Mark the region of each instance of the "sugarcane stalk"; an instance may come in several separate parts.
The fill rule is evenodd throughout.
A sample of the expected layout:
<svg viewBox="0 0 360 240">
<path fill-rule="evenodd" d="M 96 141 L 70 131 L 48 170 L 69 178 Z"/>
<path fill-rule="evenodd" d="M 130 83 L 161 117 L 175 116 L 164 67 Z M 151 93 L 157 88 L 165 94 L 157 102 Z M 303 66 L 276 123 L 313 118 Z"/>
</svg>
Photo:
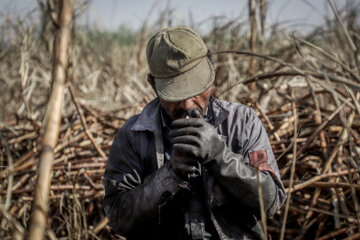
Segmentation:
<svg viewBox="0 0 360 240">
<path fill-rule="evenodd" d="M 32 240 L 38 240 L 43 239 L 47 221 L 48 203 L 49 187 L 51 183 L 51 173 L 54 156 L 54 149 L 57 143 L 61 120 L 61 115 L 66 79 L 66 74 L 68 54 L 67 54 L 70 37 L 70 31 L 71 25 L 73 0 L 62 0 L 59 11 L 54 48 L 54 56 L 52 80 L 52 89 L 50 98 L 45 117 L 43 122 L 41 138 L 42 140 L 40 159 L 38 167 L 38 175 L 35 190 L 35 197 L 32 208 L 31 222 L 29 228 L 27 239 Z"/>
</svg>

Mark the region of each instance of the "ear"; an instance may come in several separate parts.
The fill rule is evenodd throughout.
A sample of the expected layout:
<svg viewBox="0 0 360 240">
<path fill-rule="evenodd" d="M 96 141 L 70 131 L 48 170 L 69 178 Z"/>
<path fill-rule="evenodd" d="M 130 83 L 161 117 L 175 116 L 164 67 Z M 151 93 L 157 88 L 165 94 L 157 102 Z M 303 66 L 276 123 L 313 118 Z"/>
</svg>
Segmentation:
<svg viewBox="0 0 360 240">
<path fill-rule="evenodd" d="M 156 95 L 157 96 L 159 97 L 156 90 L 155 82 L 154 77 L 150 74 L 152 73 L 148 73 L 147 78 L 148 83 L 150 84 Z"/>
<path fill-rule="evenodd" d="M 156 93 L 156 90 L 154 78 L 151 74 L 152 73 L 148 73 L 147 77 L 147 81 L 151 86 Z"/>
</svg>

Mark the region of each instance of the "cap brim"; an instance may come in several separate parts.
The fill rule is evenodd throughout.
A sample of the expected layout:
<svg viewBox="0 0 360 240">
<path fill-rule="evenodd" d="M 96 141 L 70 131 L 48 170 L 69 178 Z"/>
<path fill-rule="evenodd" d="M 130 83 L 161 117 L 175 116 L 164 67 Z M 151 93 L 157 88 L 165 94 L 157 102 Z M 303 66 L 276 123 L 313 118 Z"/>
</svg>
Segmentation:
<svg viewBox="0 0 360 240">
<path fill-rule="evenodd" d="M 187 71 L 177 76 L 170 78 L 155 78 L 155 85 L 158 96 L 162 99 L 166 101 L 173 102 L 180 101 L 196 96 L 200 94 L 209 88 L 213 82 L 215 77 L 215 73 L 213 65 L 206 56 L 199 64 Z"/>
</svg>

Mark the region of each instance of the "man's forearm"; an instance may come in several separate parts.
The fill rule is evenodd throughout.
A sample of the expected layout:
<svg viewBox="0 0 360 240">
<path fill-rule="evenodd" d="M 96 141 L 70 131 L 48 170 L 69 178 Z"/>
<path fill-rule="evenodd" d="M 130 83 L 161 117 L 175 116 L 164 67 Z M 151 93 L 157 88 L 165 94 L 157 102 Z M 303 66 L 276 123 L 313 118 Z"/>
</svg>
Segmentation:
<svg viewBox="0 0 360 240">
<path fill-rule="evenodd" d="M 112 228 L 113 229 L 126 236 L 129 231 L 134 227 L 138 227 L 143 223 L 157 217 L 159 207 L 169 201 L 183 186 L 176 181 L 175 180 L 173 174 L 167 164 L 165 165 L 145 178 L 142 184 L 132 189 L 119 193 L 105 196 L 104 203 L 104 207 L 106 214 L 109 219 L 109 223 Z M 113 184 L 110 180 L 104 183 L 108 185 Z"/>
</svg>

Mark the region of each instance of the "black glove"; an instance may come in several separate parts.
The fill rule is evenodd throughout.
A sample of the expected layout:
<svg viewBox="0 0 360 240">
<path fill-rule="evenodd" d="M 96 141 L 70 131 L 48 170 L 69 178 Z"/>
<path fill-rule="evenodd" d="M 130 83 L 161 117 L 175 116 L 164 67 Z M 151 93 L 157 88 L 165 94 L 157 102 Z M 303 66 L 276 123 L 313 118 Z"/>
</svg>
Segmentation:
<svg viewBox="0 0 360 240">
<path fill-rule="evenodd" d="M 201 174 L 199 171 L 199 163 L 197 159 L 183 152 L 173 149 L 173 152 L 171 157 L 170 158 L 170 165 L 173 170 L 177 176 L 184 180 L 189 180 L 189 178 L 193 176 L 197 176 Z"/>
<path fill-rule="evenodd" d="M 196 158 L 200 163 L 204 163 L 213 159 L 224 146 L 223 142 L 219 137 L 215 128 L 210 124 L 205 121 L 201 118 L 186 118 L 173 121 L 172 126 L 176 129 L 170 131 L 169 135 L 171 138 L 171 142 L 173 145 L 173 151 L 180 152 L 192 157 Z"/>
<path fill-rule="evenodd" d="M 185 152 L 179 151 L 175 149 L 173 149 L 173 153 L 170 159 L 170 165 L 176 174 L 177 175 L 183 179 L 188 180 L 191 178 L 200 176 L 201 174 L 201 166 L 198 160 L 191 156 Z M 188 109 L 186 115 L 186 119 L 190 116 L 194 118 L 201 118 L 201 115 L 199 110 L 195 109 Z"/>
</svg>

